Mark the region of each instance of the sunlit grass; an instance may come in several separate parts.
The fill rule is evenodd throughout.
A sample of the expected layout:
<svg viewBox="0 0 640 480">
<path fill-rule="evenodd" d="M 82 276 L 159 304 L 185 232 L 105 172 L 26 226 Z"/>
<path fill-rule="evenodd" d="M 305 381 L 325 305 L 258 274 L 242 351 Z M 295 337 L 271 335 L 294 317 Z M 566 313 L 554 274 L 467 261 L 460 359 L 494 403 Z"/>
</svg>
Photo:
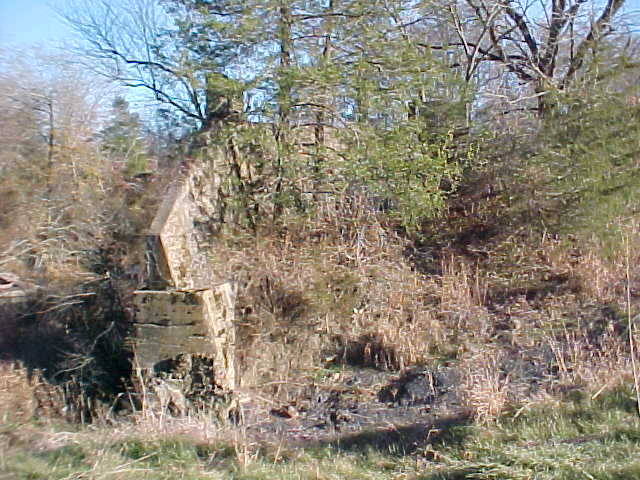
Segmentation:
<svg viewBox="0 0 640 480">
<path fill-rule="evenodd" d="M 640 479 L 640 425 L 633 393 L 629 387 L 619 387 L 592 398 L 585 396 L 563 402 L 555 401 L 532 406 L 498 418 L 490 423 L 478 424 L 465 422 L 453 423 L 416 444 L 411 452 L 393 443 L 382 446 L 378 437 L 384 432 L 374 430 L 358 434 L 356 439 L 328 442 L 324 444 L 294 444 L 290 442 L 256 442 L 244 437 L 226 437 L 205 442 L 188 436 L 160 437 L 156 434 L 147 436 L 139 431 L 124 436 L 95 431 L 83 431 L 67 435 L 64 445 L 35 449 L 25 442 L 8 447 L 0 458 L 0 472 L 8 478 L 41 479 L 83 478 L 150 479 L 208 479 L 215 478 L 256 479 L 457 479 Z M 46 445 L 45 439 L 58 434 L 42 430 L 39 445 Z"/>
</svg>

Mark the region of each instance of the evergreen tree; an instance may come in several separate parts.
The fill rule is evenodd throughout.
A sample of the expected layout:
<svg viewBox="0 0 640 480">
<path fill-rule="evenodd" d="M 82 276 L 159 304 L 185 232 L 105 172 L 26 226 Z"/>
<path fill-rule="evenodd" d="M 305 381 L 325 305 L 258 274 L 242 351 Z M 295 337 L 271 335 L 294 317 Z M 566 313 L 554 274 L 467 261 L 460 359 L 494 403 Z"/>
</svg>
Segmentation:
<svg viewBox="0 0 640 480">
<path fill-rule="evenodd" d="M 385 199 L 403 224 L 415 226 L 423 216 L 436 213 L 443 203 L 444 193 L 439 187 L 442 179 L 456 180 L 459 165 L 452 156 L 450 132 L 457 126 L 445 112 L 450 102 L 465 105 L 465 94 L 450 98 L 447 87 L 459 81 L 445 59 L 436 57 L 421 41 L 426 16 L 424 2 L 401 0 L 247 0 L 167 0 L 162 3 L 172 22 L 167 28 L 143 28 L 146 48 L 128 46 L 107 30 L 91 37 L 93 56 L 105 57 L 130 70 L 127 78 L 135 76 L 140 81 L 124 83 L 151 89 L 161 101 L 199 122 L 199 129 L 232 153 L 230 171 L 245 199 L 241 203 L 263 209 L 269 203 L 276 218 L 290 206 L 305 211 L 314 207 L 319 195 L 339 197 L 355 186 Z M 260 166 L 262 179 L 252 191 L 250 181 L 240 176 L 251 169 L 238 166 L 239 153 L 261 150 Z M 240 110 L 255 125 L 239 125 Z M 98 32 L 105 22 L 83 22 L 82 26 L 93 25 Z M 272 131 L 271 137 L 266 139 L 264 126 Z"/>
<path fill-rule="evenodd" d="M 145 171 L 148 166 L 148 159 L 142 125 L 138 115 L 130 111 L 128 102 L 123 97 L 119 96 L 114 99 L 111 109 L 111 117 L 108 125 L 100 133 L 102 150 L 112 162 L 122 165 L 125 174 L 132 175 Z"/>
</svg>

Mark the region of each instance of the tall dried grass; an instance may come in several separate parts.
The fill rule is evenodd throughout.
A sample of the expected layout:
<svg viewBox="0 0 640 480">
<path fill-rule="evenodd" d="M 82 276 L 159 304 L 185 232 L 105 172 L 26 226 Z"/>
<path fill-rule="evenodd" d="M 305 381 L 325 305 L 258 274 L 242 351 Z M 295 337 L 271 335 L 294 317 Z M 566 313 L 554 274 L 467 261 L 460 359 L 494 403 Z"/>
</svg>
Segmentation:
<svg viewBox="0 0 640 480">
<path fill-rule="evenodd" d="M 245 386 L 270 385 L 270 395 L 286 390 L 286 382 L 296 383 L 329 362 L 397 369 L 431 359 L 432 351 L 448 337 L 443 318 L 437 314 L 438 296 L 434 295 L 434 280 L 417 271 L 404 254 L 408 242 L 381 221 L 381 215 L 362 198 L 352 198 L 350 205 L 335 204 L 321 208 L 310 218 L 291 222 L 280 231 L 265 233 L 245 242 L 229 242 L 217 252 L 218 268 L 222 275 L 236 279 L 239 284 L 240 361 L 243 371 L 242 379 Z"/>
<path fill-rule="evenodd" d="M 285 227 L 264 230 L 255 238 L 225 243 L 218 252 L 217 267 L 221 274 L 239 281 L 240 359 L 244 388 L 262 390 L 271 398 L 294 396 L 322 368 L 334 363 L 398 370 L 413 365 L 447 361 L 456 364 L 462 379 L 458 389 L 464 405 L 483 419 L 495 418 L 515 406 L 547 396 L 554 396 L 578 386 L 594 393 L 629 380 L 629 355 L 619 312 L 624 311 L 624 259 L 615 255 L 603 255 L 598 246 L 524 229 L 515 235 L 507 230 L 482 246 L 482 255 L 471 256 L 468 251 L 438 247 L 427 260 L 435 268 L 424 274 L 408 253 L 416 247 L 393 227 L 364 197 L 355 197 L 347 204 L 329 203 L 307 218 L 294 218 Z M 636 267 L 631 273 L 632 293 L 640 272 Z M 630 235 L 640 248 L 640 231 L 636 228 Z M 632 247 L 634 267 L 640 259 L 640 249 Z M 421 255 L 430 256 L 428 248 Z"/>
<path fill-rule="evenodd" d="M 37 418 L 44 419 L 63 415 L 64 409 L 61 392 L 53 387 L 42 378 L 41 371 L 30 371 L 18 361 L 1 361 L 0 366 L 0 424 L 17 424 L 26 423 Z"/>
<path fill-rule="evenodd" d="M 242 390 L 272 402 L 289 401 L 322 376 L 328 367 L 362 366 L 399 371 L 411 365 L 449 362 L 459 370 L 461 381 L 458 388 L 463 405 L 484 421 L 495 418 L 514 407 L 547 396 L 560 396 L 573 388 L 586 388 L 592 396 L 630 379 L 629 347 L 626 341 L 625 310 L 636 309 L 640 274 L 640 229 L 634 222 L 625 227 L 630 244 L 628 260 L 619 250 L 605 255 L 600 244 L 528 230 L 505 231 L 485 242 L 477 252 L 440 245 L 421 249 L 420 253 L 433 268 L 424 270 L 407 252 L 417 249 L 364 195 L 355 195 L 345 200 L 327 200 L 309 216 L 293 215 L 278 225 L 260 227 L 256 235 L 231 234 L 220 239 L 214 262 L 219 276 L 238 282 L 238 357 Z M 147 421 L 161 425 L 171 416 L 163 414 L 148 414 Z M 21 403 L 21 391 L 28 392 L 27 384 L 16 383 L 16 403 Z M 630 286 L 630 308 L 625 302 L 626 286 Z M 631 266 L 628 280 L 625 265 Z"/>
</svg>

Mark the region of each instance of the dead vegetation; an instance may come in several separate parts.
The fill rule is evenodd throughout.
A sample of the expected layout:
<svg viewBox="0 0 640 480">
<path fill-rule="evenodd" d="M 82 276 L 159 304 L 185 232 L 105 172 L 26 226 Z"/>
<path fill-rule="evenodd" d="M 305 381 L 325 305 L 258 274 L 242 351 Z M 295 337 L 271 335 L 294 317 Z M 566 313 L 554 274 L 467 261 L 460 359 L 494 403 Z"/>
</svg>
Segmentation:
<svg viewBox="0 0 640 480">
<path fill-rule="evenodd" d="M 312 214 L 293 213 L 277 224 L 261 227 L 255 235 L 232 230 L 220 235 L 212 261 L 219 277 L 232 279 L 238 284 L 238 360 L 242 395 L 258 403 L 269 398 L 267 410 L 300 403 L 311 385 L 338 386 L 341 378 L 330 373 L 353 368 L 371 368 L 393 373 L 417 366 L 435 371 L 442 367 L 456 370 L 458 407 L 485 421 L 549 398 L 559 398 L 578 389 L 592 396 L 627 382 L 631 377 L 625 288 L 631 287 L 632 312 L 636 305 L 639 249 L 634 248 L 640 233 L 635 223 L 626 224 L 624 242 L 629 242 L 631 255 L 604 253 L 597 239 L 555 233 L 530 220 L 538 206 L 512 196 L 503 174 L 499 190 L 487 191 L 487 183 L 496 183 L 496 171 L 477 171 L 449 202 L 449 209 L 441 219 L 426 223 L 420 239 L 410 239 L 362 191 L 344 199 L 327 199 Z M 76 265 L 87 273 L 58 271 L 65 278 L 85 278 L 83 286 L 61 296 L 39 300 L 37 314 L 5 320 L 14 323 L 3 340 L 3 350 L 8 359 L 24 357 L 32 368 L 47 368 L 47 355 L 55 359 L 45 377 L 63 386 L 63 398 L 74 398 L 83 419 L 91 418 L 89 410 L 113 413 L 132 392 L 130 383 L 99 383 L 115 373 L 100 366 L 117 357 L 127 319 L 127 257 L 135 258 L 115 239 L 95 259 L 110 276 L 108 283 L 94 273 L 89 279 L 87 263 Z M 29 247 L 27 257 L 37 255 L 47 267 L 69 265 L 69 254 L 57 260 Z M 54 339 L 55 352 L 39 349 L 25 356 L 29 343 L 40 344 L 39 335 Z M 91 402 L 81 401 L 88 388 L 104 388 Z M 44 241 L 41 248 L 51 248 L 60 254 L 69 250 Z M 118 375 L 124 375 L 126 358 L 119 359 Z M 61 239 L 73 238 L 70 232 L 60 230 Z M 5 260 L 12 263 L 19 255 L 11 253 Z M 111 308 L 103 300 L 113 294 Z M 626 265 L 631 265 L 629 281 L 626 277 Z"/>
<path fill-rule="evenodd" d="M 39 452 L 55 452 L 71 466 L 59 471 L 61 478 L 83 468 L 94 476 L 155 474 L 161 465 L 166 479 L 188 470 L 196 477 L 211 472 L 270 476 L 289 460 L 306 469 L 311 461 L 281 438 L 291 438 L 336 450 L 350 458 L 359 448 L 401 448 L 423 468 L 471 461 L 466 456 L 441 457 L 467 440 L 455 427 L 471 425 L 480 433 L 468 440 L 481 452 L 482 434 L 497 435 L 504 422 L 534 422 L 540 408 L 561 412 L 586 402 L 594 407 L 632 384 L 628 313 L 636 312 L 640 230 L 634 222 L 627 222 L 616 251 L 596 238 L 553 232 L 530 220 L 534 213 L 513 215 L 529 207 L 503 193 L 478 193 L 478 184 L 461 188 L 443 218 L 425 224 L 421 239 L 411 239 L 364 196 L 327 204 L 308 216 L 292 215 L 280 223 L 260 228 L 256 235 L 235 231 L 221 235 L 212 260 L 219 275 L 236 281 L 240 410 L 232 420 L 195 404 L 176 409 L 167 402 L 142 402 L 146 390 L 140 382 L 109 383 L 117 375 L 127 375 L 119 347 L 126 322 L 126 289 L 112 289 L 107 282 L 85 282 L 87 290 L 75 289 L 65 296 L 36 298 L 36 315 L 6 317 L 3 326 L 11 335 L 1 338 L 5 360 L 1 363 L 0 418 L 4 426 L 0 438 L 8 452 L 23 451 L 29 439 L 37 439 Z M 51 433 L 45 425 L 62 419 L 92 423 L 91 431 Z M 447 413 L 461 419 L 443 427 L 430 423 L 432 416 Z M 103 258 L 121 259 L 127 252 L 114 242 Z M 55 359 L 55 369 L 40 373 L 48 355 Z M 19 466 L 10 455 L 3 465 L 18 472 Z M 118 261 L 106 271 L 124 273 Z M 104 370 L 116 358 L 122 369 Z M 110 279 L 122 287 L 125 275 Z"/>
<path fill-rule="evenodd" d="M 319 372 L 342 365 L 400 371 L 412 366 L 454 365 L 460 376 L 459 390 L 464 406 L 481 419 L 489 420 L 549 398 L 557 398 L 578 389 L 591 396 L 629 381 L 631 377 L 625 294 L 626 290 L 625 264 L 631 265 L 632 303 L 635 295 L 637 252 L 626 259 L 623 254 L 605 255 L 598 239 L 551 233 L 541 222 L 530 222 L 537 205 L 511 199 L 503 192 L 479 193 L 477 184 L 460 192 L 441 221 L 426 226 L 421 241 L 410 241 L 363 198 L 352 199 L 349 210 L 330 204 L 308 219 L 285 222 L 286 227 L 266 229 L 255 238 L 231 239 L 219 245 L 217 268 L 239 283 L 240 357 L 243 387 L 286 404 L 295 400 L 298 384 L 312 382 Z M 637 242 L 639 230 L 629 223 L 625 241 Z"/>
<path fill-rule="evenodd" d="M 323 198 L 315 211 L 286 211 L 278 221 L 261 223 L 250 231 L 226 225 L 217 238 L 211 261 L 218 277 L 235 281 L 238 288 L 236 315 L 239 389 L 235 412 L 212 412 L 204 402 L 179 403 L 168 397 L 146 402 L 150 389 L 134 378 L 123 344 L 130 319 L 130 292 L 143 278 L 136 268 L 138 239 L 131 232 L 140 231 L 160 187 L 152 183 L 133 185 L 122 200 L 115 186 L 92 204 L 104 209 L 92 224 L 77 207 L 62 208 L 56 217 L 46 205 L 30 205 L 23 213 L 36 219 L 3 231 L 1 266 L 46 286 L 23 311 L 3 315 L 0 342 L 2 350 L 0 397 L 1 442 L 21 444 L 15 432 L 32 424 L 43 442 L 61 442 L 43 448 L 84 466 L 91 455 L 77 446 L 88 430 L 61 438 L 41 432 L 46 424 L 64 419 L 106 429 L 113 437 L 94 448 L 105 456 L 87 467 L 97 477 L 116 471 L 136 475 L 139 463 L 152 472 L 147 460 L 183 447 L 188 463 L 172 462 L 173 473 L 193 464 L 199 473 L 210 464 L 245 473 L 261 467 L 266 458 L 272 469 L 280 464 L 287 439 L 346 449 L 345 445 L 396 446 L 432 459 L 443 454 L 437 440 L 450 434 L 431 419 L 446 414 L 461 419 L 459 424 L 489 431 L 550 405 L 558 412 L 580 401 L 596 403 L 631 385 L 633 378 L 629 340 L 629 315 L 636 315 L 639 291 L 640 227 L 628 218 L 618 220 L 619 241 L 557 230 L 547 219 L 554 200 L 535 193 L 541 180 L 531 174 L 523 185 L 523 171 L 496 165 L 471 171 L 440 218 L 423 222 L 421 236 L 411 237 L 363 190 Z M 265 448 L 265 439 L 276 437 L 281 444 Z M 177 438 L 176 443 L 163 443 L 163 437 Z"/>
</svg>

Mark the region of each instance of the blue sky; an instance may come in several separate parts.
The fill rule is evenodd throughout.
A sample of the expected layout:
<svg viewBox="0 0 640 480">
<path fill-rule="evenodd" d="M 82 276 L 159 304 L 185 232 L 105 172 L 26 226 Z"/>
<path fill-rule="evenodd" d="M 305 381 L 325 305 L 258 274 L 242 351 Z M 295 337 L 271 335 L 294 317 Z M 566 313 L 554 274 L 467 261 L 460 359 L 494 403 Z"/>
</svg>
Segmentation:
<svg viewBox="0 0 640 480">
<path fill-rule="evenodd" d="M 62 7 L 64 2 L 60 0 L 0 0 L 0 45 L 17 45 L 24 46 L 36 44 L 45 44 L 56 43 L 69 37 L 70 33 L 68 29 L 56 14 L 52 7 Z"/>
<path fill-rule="evenodd" d="M 54 8 L 62 8 L 66 0 L 0 0 L 0 46 L 15 45 L 25 46 L 37 44 L 48 45 L 59 42 L 70 37 L 71 33 L 54 11 Z M 627 0 L 626 10 L 640 10 L 640 0 Z"/>
</svg>

